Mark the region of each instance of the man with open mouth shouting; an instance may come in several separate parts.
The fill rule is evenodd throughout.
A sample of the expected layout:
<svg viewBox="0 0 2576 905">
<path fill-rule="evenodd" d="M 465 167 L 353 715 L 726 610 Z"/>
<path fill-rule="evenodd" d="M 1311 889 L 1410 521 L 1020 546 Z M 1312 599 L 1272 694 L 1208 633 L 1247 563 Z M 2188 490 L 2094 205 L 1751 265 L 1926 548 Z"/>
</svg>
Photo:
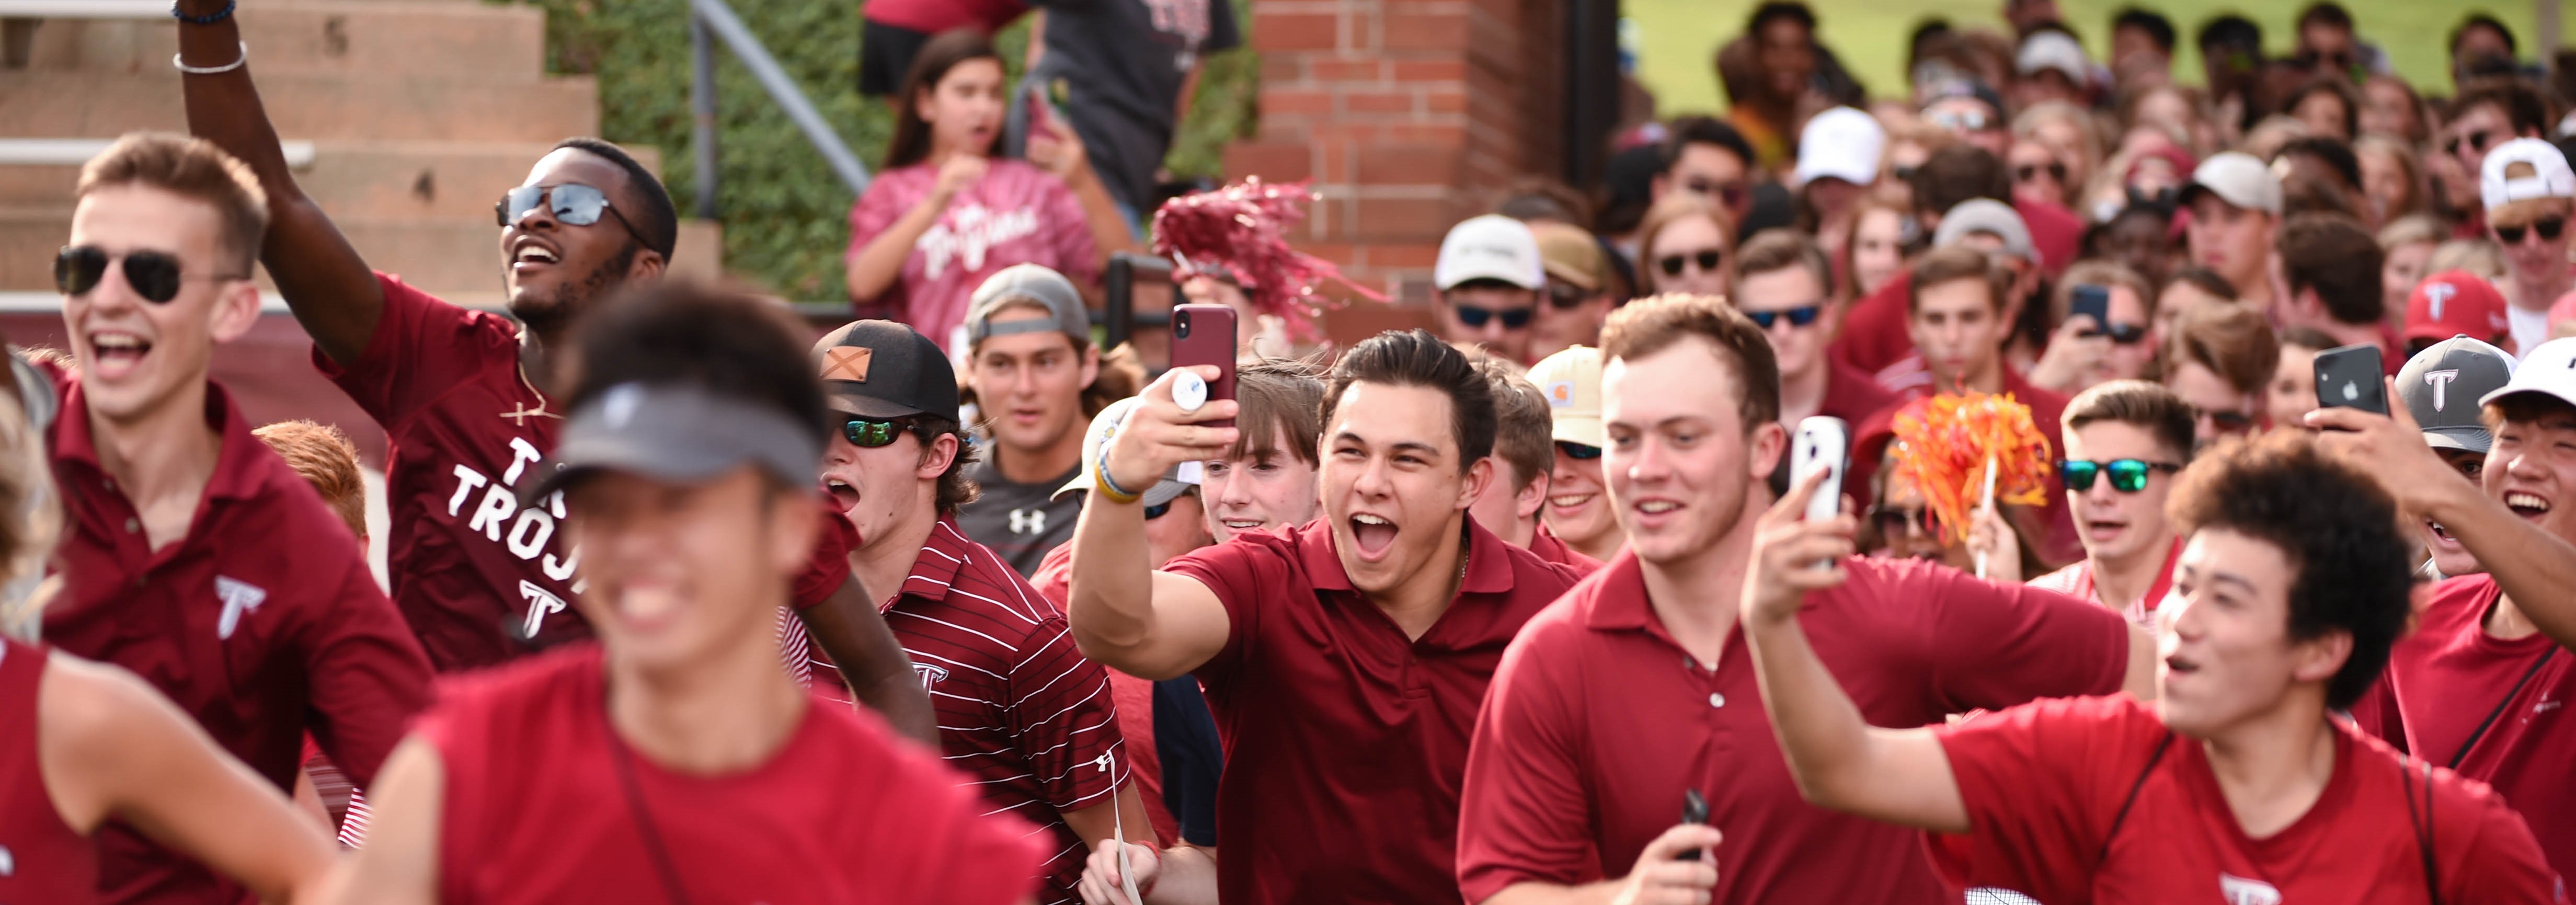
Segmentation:
<svg viewBox="0 0 2576 905">
<path fill-rule="evenodd" d="M 1248 532 L 1150 569 L 1139 492 L 1177 463 L 1225 458 L 1239 430 L 1204 423 L 1239 417 L 1237 403 L 1218 399 L 1185 411 L 1173 401 L 1177 371 L 1157 381 L 1108 449 L 1076 534 L 1069 614 L 1084 654 L 1129 674 L 1157 680 L 1196 674 L 1232 752 L 1219 786 L 1217 809 L 1228 855 L 1214 867 L 1221 899 L 1231 905 L 1261 905 L 1324 900 L 1363 903 L 1454 901 L 1458 790 L 1472 717 L 1506 645 L 1526 621 L 1574 582 L 1570 573 L 1477 527 L 1466 511 L 1491 480 L 1495 413 L 1487 382 L 1464 355 L 1425 331 L 1383 334 L 1352 347 L 1329 375 L 1321 415 L 1321 518 L 1285 532 Z M 1140 889 L 1208 869 L 1205 862 L 1160 861 L 1148 850 L 1130 852 Z"/>
</svg>

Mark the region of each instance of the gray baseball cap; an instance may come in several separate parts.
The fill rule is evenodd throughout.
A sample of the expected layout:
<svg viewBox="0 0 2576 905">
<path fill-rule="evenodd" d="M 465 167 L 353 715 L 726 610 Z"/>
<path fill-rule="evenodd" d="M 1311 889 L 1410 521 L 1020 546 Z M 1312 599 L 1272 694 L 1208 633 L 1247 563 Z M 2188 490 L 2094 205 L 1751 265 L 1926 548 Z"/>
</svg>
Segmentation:
<svg viewBox="0 0 2576 905">
<path fill-rule="evenodd" d="M 2035 262 L 2037 257 L 2027 225 L 2017 211 L 2009 205 L 1987 198 L 1976 198 L 1961 202 L 1942 215 L 1935 232 L 1934 247 L 1947 247 L 1975 234 L 1992 234 L 2003 241 L 2000 253 Z"/>
<path fill-rule="evenodd" d="M 1077 288 L 1060 273 L 1041 265 L 1024 263 L 1007 267 L 988 278 L 974 290 L 965 322 L 970 346 L 990 337 L 1030 332 L 1052 331 L 1064 333 L 1083 346 L 1090 342 L 1090 318 Z M 1051 319 L 1014 322 L 996 325 L 989 320 L 1007 304 L 1036 304 L 1047 310 Z"/>
<path fill-rule="evenodd" d="M 524 486 L 520 499 L 524 507 L 600 471 L 624 471 L 663 481 L 693 483 L 712 479 L 743 465 L 753 465 L 790 486 L 810 486 L 819 470 L 823 446 L 821 425 L 804 424 L 770 407 L 718 395 L 693 387 L 630 382 L 614 386 L 574 410 L 566 421 L 555 450 L 538 469 L 542 479 Z"/>
<path fill-rule="evenodd" d="M 2421 429 L 2428 446 L 2484 453 L 2492 446 L 2492 435 L 2481 419 L 2481 398 L 2510 384 L 2514 370 L 2514 359 L 2493 345 L 2463 335 L 2434 344 L 2408 360 L 2395 379 L 2397 393 Z"/>
</svg>

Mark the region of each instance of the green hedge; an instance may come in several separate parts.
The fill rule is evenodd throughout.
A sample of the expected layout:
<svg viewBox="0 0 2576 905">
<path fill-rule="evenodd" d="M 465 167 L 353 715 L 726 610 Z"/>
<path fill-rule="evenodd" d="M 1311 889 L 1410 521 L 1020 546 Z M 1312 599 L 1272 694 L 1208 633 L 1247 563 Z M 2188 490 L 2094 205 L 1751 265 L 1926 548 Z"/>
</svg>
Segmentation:
<svg viewBox="0 0 2576 905">
<path fill-rule="evenodd" d="M 720 205 L 726 270 L 792 299 L 811 301 L 843 298 L 841 259 L 849 241 L 847 217 L 852 198 L 837 176 L 751 76 L 718 44 Z M 695 195 L 690 102 L 691 61 L 685 0 L 521 0 L 547 11 L 549 71 L 598 76 L 603 138 L 659 148 L 667 187 L 686 213 Z M 862 98 L 856 91 L 859 3 L 855 0 L 734 0 L 732 5 L 871 171 L 891 134 L 892 111 L 881 101 Z M 1246 50 L 1211 57 L 1193 112 L 1166 161 L 1175 174 L 1216 176 L 1224 143 L 1251 128 L 1258 62 Z M 1015 78 L 1028 41 L 1025 19 L 1002 33 L 997 42 Z M 1248 0 L 1235 0 L 1239 21 L 1248 23 Z"/>
</svg>

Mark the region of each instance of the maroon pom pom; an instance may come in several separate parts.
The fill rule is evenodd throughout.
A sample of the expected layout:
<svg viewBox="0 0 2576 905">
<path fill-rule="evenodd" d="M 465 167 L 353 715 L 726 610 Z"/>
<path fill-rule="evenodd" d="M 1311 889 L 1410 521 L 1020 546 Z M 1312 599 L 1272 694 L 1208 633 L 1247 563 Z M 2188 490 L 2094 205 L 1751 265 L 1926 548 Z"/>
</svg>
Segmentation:
<svg viewBox="0 0 2576 905">
<path fill-rule="evenodd" d="M 1257 311 L 1285 319 L 1294 338 L 1304 339 L 1319 335 L 1313 316 L 1331 300 L 1316 293 L 1317 286 L 1336 280 L 1367 299 L 1384 302 L 1384 296 L 1347 280 L 1332 263 L 1292 249 L 1285 234 L 1306 217 L 1306 204 L 1315 198 L 1305 181 L 1283 186 L 1264 183 L 1256 176 L 1239 183 L 1170 200 L 1155 213 L 1153 252 L 1174 259 L 1177 279 L 1200 273 L 1233 278 Z"/>
</svg>

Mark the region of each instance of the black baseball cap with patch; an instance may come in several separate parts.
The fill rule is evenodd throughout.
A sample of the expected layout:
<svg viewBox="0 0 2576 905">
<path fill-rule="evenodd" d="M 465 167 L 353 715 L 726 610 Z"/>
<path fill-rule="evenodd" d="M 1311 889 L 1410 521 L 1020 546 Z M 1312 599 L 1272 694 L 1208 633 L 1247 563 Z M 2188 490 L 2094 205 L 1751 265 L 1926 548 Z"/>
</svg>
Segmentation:
<svg viewBox="0 0 2576 905">
<path fill-rule="evenodd" d="M 860 320 L 823 335 L 813 347 L 812 358 L 834 409 L 871 418 L 891 418 L 922 414 L 955 419 L 962 404 L 954 370 L 946 355 L 928 338 L 904 324 L 881 320 Z"/>
</svg>

